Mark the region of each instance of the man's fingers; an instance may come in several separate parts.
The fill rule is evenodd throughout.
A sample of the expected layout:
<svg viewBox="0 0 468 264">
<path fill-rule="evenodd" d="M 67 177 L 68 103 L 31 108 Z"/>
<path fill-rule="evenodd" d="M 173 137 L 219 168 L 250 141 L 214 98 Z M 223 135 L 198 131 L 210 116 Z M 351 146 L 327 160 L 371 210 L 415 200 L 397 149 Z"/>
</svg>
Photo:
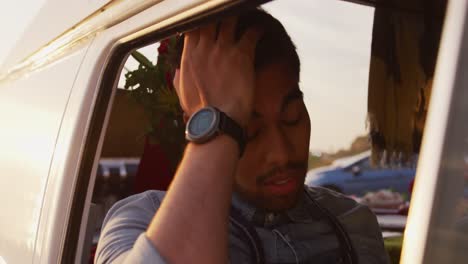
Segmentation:
<svg viewBox="0 0 468 264">
<path fill-rule="evenodd" d="M 191 31 L 186 33 L 185 32 L 184 43 L 184 48 L 182 57 L 186 56 L 189 53 L 193 51 L 198 44 L 200 37 L 200 33 L 199 29 L 195 29 Z"/>
<path fill-rule="evenodd" d="M 251 28 L 250 28 L 244 33 L 239 42 L 239 48 L 245 52 L 249 57 L 254 58 L 255 49 L 258 41 L 263 34 L 263 30 L 257 27 L 253 27 Z"/>
<path fill-rule="evenodd" d="M 218 40 L 221 45 L 226 44 L 233 43 L 234 41 L 234 35 L 237 23 L 238 18 L 236 17 L 229 17 L 221 22 L 220 30 L 218 36 Z"/>
<path fill-rule="evenodd" d="M 209 24 L 204 26 L 200 28 L 199 32 L 199 45 L 205 46 L 214 43 L 216 36 L 216 25 L 215 23 L 211 23 Z"/>
</svg>

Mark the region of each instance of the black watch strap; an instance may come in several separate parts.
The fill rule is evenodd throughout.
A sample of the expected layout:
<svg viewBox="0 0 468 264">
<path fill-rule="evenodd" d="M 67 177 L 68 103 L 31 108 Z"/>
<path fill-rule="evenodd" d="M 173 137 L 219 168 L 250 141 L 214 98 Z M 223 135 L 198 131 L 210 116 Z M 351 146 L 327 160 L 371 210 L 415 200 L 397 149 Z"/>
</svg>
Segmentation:
<svg viewBox="0 0 468 264">
<path fill-rule="evenodd" d="M 220 117 L 219 129 L 221 132 L 226 134 L 230 136 L 236 140 L 239 146 L 240 154 L 240 156 L 242 156 L 244 152 L 246 143 L 246 137 L 243 129 L 236 121 L 231 118 L 226 114 L 218 109 L 216 110 L 219 111 Z"/>
</svg>

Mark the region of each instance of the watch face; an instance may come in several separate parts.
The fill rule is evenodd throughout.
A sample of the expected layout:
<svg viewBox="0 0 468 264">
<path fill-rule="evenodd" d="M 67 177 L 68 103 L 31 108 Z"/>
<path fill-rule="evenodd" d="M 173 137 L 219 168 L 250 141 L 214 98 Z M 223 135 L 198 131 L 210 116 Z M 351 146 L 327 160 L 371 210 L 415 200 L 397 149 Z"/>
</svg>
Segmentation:
<svg viewBox="0 0 468 264">
<path fill-rule="evenodd" d="M 202 109 L 193 116 L 191 121 L 189 123 L 188 130 L 191 135 L 196 137 L 204 135 L 212 129 L 215 117 L 215 112 L 210 109 Z"/>
</svg>

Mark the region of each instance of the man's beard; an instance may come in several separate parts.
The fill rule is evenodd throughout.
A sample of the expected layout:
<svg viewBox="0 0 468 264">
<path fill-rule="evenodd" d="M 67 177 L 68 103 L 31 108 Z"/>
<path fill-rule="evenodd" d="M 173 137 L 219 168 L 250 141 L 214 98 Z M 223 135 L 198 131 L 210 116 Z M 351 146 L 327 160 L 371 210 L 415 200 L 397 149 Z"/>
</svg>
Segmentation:
<svg viewBox="0 0 468 264">
<path fill-rule="evenodd" d="M 307 170 L 308 165 L 307 161 L 303 162 L 290 162 L 285 166 L 272 168 L 267 172 L 256 177 L 256 183 L 259 191 L 255 193 L 250 192 L 236 182 L 235 183 L 234 189 L 240 196 L 240 197 L 253 205 L 257 208 L 273 212 L 279 212 L 287 210 L 295 206 L 297 203 L 303 192 L 303 185 Z M 284 195 L 270 195 L 262 191 L 262 187 L 266 181 L 276 175 L 286 171 L 294 171 L 295 177 L 298 185 L 295 191 Z"/>
</svg>

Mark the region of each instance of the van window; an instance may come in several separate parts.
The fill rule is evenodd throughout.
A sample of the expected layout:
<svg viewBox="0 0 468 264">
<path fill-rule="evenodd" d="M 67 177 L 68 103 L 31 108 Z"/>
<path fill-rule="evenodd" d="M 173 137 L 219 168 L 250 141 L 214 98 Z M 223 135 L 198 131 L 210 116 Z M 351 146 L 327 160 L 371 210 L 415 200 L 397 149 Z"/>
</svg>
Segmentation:
<svg viewBox="0 0 468 264">
<path fill-rule="evenodd" d="M 394 61 L 390 51 L 401 50 L 405 44 L 398 37 L 419 33 L 420 24 L 410 24 L 413 28 L 392 28 L 392 24 L 385 24 L 390 20 L 397 20 L 403 24 L 407 23 L 405 9 L 398 6 L 384 10 L 370 6 L 340 1 L 315 0 L 311 1 L 289 0 L 277 0 L 261 6 L 282 22 L 297 47 L 301 62 L 300 85 L 311 120 L 309 167 L 305 184 L 312 187 L 318 186 L 332 189 L 369 206 L 377 215 L 393 263 L 398 263 L 415 174 L 419 150 L 429 98 L 425 88 L 431 75 L 423 74 L 427 65 L 433 65 L 435 61 L 407 66 L 406 61 Z M 174 66 L 179 58 L 174 52 L 180 40 L 176 35 L 131 51 L 119 76 L 111 114 L 105 137 L 92 201 L 99 211 L 95 226 L 94 247 L 98 240 L 103 217 L 115 202 L 130 195 L 152 189 L 167 190 L 185 146 L 183 117 L 172 82 Z M 408 37 L 412 41 L 408 52 L 419 52 L 419 38 Z M 436 44 L 430 51 L 425 51 L 433 57 L 437 55 L 438 37 Z M 391 78 L 399 78 L 400 82 L 392 83 L 385 79 L 387 71 Z M 406 100 L 405 89 L 411 90 L 411 101 Z M 405 82 L 414 77 L 417 87 Z M 386 30 L 396 33 L 388 40 Z M 382 123 L 381 116 L 389 115 L 387 122 Z M 401 93 L 388 94 L 391 89 Z M 407 115 L 415 119 L 406 120 Z M 379 107 L 388 103 L 386 108 Z"/>
</svg>

